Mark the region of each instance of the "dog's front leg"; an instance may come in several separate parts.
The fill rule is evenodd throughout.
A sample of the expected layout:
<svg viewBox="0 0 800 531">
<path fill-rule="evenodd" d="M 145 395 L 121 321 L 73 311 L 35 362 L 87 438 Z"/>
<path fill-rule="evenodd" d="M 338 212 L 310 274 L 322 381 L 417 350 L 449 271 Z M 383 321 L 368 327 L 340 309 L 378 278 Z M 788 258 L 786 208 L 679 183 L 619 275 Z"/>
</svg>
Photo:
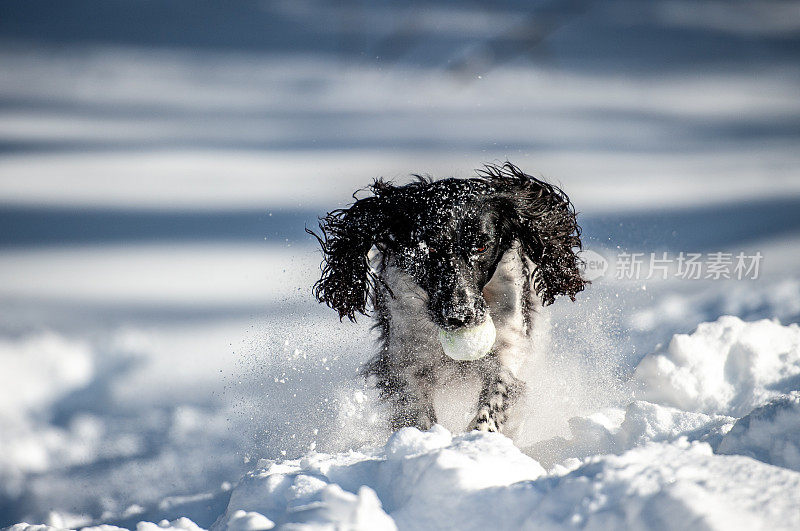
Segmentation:
<svg viewBox="0 0 800 531">
<path fill-rule="evenodd" d="M 497 338 L 492 352 L 476 364 L 475 369 L 483 384 L 478 403 L 478 411 L 468 429 L 494 432 L 501 431 L 508 418 L 509 410 L 524 392 L 525 383 L 516 377 L 528 353 L 532 321 L 541 306 L 531 295 L 531 272 L 534 265 L 521 254 L 516 242 L 504 255 L 489 283 L 484 287 L 483 294 L 488 305 L 497 330 Z"/>
<path fill-rule="evenodd" d="M 398 371 L 398 378 L 396 390 L 390 398 L 392 409 L 390 424 L 393 431 L 406 427 L 415 427 L 421 430 L 426 430 L 433 426 L 437 421 L 432 399 L 433 384 L 431 371 L 421 367 L 409 367 Z"/>
<path fill-rule="evenodd" d="M 509 410 L 523 392 L 525 385 L 523 381 L 515 377 L 511 371 L 501 363 L 496 355 L 492 354 L 488 357 L 486 362 L 481 365 L 481 375 L 483 384 L 478 403 L 478 411 L 467 429 L 491 432 L 501 432 L 506 421 Z"/>
</svg>

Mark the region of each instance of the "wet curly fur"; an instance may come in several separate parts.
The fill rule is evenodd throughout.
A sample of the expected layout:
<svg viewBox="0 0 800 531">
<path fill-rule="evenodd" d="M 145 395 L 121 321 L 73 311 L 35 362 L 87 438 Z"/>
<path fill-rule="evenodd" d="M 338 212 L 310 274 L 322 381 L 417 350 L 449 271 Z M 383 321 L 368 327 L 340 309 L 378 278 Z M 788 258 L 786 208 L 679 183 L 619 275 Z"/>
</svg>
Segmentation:
<svg viewBox="0 0 800 531">
<path fill-rule="evenodd" d="M 564 294 L 573 300 L 586 284 L 579 271 L 580 230 L 571 201 L 559 188 L 524 173 L 508 161 L 501 165 L 487 165 L 472 178 L 435 180 L 417 175 L 417 181 L 400 186 L 378 179 L 368 189 L 371 195 L 357 200 L 348 208 L 331 211 L 320 222 L 320 235 L 308 231 L 318 239 L 323 252 L 320 280 L 314 286 L 315 297 L 352 321 L 371 306 L 380 336 L 380 350 L 363 366 L 363 375 L 374 380 L 383 398 L 392 405 L 391 428 L 414 426 L 425 430 L 437 421 L 432 397 L 435 387 L 458 375 L 476 375 L 481 383 L 476 413 L 469 429 L 501 431 L 515 402 L 526 386 L 517 376 L 525 360 L 534 351 L 533 328 L 543 308 Z M 438 339 L 438 330 L 475 326 L 483 322 L 491 314 L 498 336 L 490 354 L 474 362 L 455 361 L 445 356 Z"/>
</svg>

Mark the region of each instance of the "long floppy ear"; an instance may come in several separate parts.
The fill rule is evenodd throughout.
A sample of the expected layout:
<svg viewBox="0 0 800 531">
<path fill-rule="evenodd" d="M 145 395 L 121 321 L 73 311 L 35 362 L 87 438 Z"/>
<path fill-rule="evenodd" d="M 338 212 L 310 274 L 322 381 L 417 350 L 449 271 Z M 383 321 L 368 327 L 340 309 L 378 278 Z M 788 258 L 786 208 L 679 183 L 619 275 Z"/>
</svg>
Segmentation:
<svg viewBox="0 0 800 531">
<path fill-rule="evenodd" d="M 574 208 L 567 195 L 557 187 L 526 174 L 513 164 L 507 162 L 501 166 L 488 164 L 478 174 L 491 183 L 500 202 L 501 217 L 507 224 L 513 236 L 520 242 L 522 249 L 537 266 L 534 287 L 545 305 L 552 304 L 557 296 L 568 295 L 573 302 L 577 293 L 583 290 L 588 282 L 581 277 L 578 265 L 580 261 L 575 251 L 581 249 L 580 230 Z"/>
<path fill-rule="evenodd" d="M 354 322 L 356 313 L 365 314 L 370 292 L 375 286 L 376 279 L 369 266 L 368 254 L 373 245 L 381 237 L 386 225 L 385 201 L 377 195 L 358 200 L 350 208 L 334 210 L 321 219 L 319 225 L 321 236 L 306 228 L 306 232 L 316 237 L 323 251 L 323 261 L 321 265 L 321 279 L 312 287 L 316 298 L 338 312 L 340 319 L 346 316 Z M 389 185 L 377 180 L 371 188 L 375 193 Z"/>
</svg>

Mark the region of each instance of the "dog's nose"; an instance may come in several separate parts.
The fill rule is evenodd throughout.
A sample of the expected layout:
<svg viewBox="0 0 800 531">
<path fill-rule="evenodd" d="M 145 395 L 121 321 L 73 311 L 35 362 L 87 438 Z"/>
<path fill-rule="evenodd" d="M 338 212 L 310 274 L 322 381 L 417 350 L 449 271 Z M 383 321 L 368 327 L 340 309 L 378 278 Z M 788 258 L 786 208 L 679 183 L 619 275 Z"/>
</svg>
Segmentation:
<svg viewBox="0 0 800 531">
<path fill-rule="evenodd" d="M 457 308 L 444 309 L 442 313 L 445 322 L 448 327 L 455 329 L 470 325 L 474 323 L 476 317 L 476 313 L 474 309 L 467 307 L 461 307 Z"/>
<path fill-rule="evenodd" d="M 464 326 L 465 322 L 460 318 L 455 318 L 451 317 L 446 319 L 446 322 L 449 327 L 456 328 L 460 328 Z"/>
</svg>

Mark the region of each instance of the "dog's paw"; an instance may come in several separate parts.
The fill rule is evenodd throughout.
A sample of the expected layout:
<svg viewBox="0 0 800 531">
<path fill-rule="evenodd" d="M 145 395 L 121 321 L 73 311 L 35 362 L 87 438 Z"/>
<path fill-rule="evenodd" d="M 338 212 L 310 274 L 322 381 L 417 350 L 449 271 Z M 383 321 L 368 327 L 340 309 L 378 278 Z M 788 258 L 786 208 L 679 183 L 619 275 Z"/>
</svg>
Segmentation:
<svg viewBox="0 0 800 531">
<path fill-rule="evenodd" d="M 471 422 L 468 428 L 468 432 L 474 430 L 486 432 L 499 432 L 500 428 L 495 420 L 490 413 L 489 408 L 482 408 Z"/>
</svg>

